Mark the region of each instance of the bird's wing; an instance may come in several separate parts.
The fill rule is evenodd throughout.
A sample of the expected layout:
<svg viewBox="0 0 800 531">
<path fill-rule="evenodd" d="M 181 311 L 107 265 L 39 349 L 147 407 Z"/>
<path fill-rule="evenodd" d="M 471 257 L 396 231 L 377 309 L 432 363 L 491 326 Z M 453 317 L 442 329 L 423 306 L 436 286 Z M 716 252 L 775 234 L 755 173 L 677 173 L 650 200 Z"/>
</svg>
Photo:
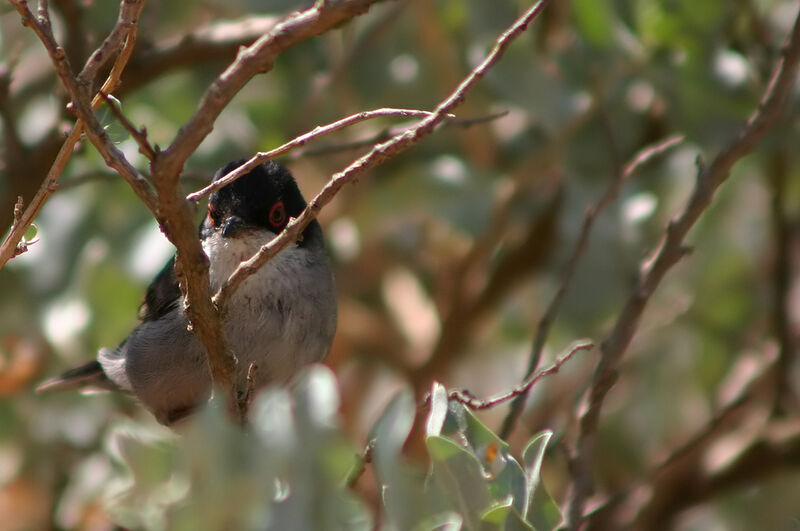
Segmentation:
<svg viewBox="0 0 800 531">
<path fill-rule="evenodd" d="M 162 318 L 177 307 L 181 299 L 181 293 L 177 278 L 175 271 L 175 259 L 174 257 L 169 260 L 165 266 L 153 280 L 149 286 L 146 293 L 145 298 L 139 310 L 139 316 L 142 321 L 153 321 Z"/>
</svg>

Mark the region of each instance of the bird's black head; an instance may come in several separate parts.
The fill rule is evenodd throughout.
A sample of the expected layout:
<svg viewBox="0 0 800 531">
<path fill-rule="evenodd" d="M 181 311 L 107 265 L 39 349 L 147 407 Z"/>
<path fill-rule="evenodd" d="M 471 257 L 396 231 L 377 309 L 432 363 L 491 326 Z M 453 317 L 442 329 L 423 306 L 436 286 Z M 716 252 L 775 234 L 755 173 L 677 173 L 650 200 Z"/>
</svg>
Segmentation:
<svg viewBox="0 0 800 531">
<path fill-rule="evenodd" d="M 247 228 L 265 229 L 277 234 L 283 230 L 291 217 L 297 217 L 306 208 L 306 203 L 293 177 L 285 167 L 272 160 L 258 166 L 237 180 L 210 195 L 208 206 L 208 213 L 201 227 L 201 236 L 205 237 L 213 231 L 221 230 L 223 237 L 235 237 Z M 243 164 L 245 159 L 229 163 L 215 174 L 215 181 Z M 304 232 L 303 240 L 320 230 L 315 220 Z M 317 226 L 309 232 L 312 224 Z"/>
</svg>

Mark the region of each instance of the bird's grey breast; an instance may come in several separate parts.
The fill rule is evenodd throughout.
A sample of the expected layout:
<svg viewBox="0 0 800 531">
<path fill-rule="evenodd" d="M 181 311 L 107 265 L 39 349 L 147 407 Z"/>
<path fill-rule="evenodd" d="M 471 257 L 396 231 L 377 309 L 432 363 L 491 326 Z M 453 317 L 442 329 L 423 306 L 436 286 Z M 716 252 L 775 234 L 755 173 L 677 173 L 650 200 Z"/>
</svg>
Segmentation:
<svg viewBox="0 0 800 531">
<path fill-rule="evenodd" d="M 333 280 L 327 257 L 322 246 L 308 247 L 292 244 L 276 255 L 273 259 L 243 282 L 229 300 L 224 325 L 225 338 L 228 346 L 239 362 L 238 378 L 245 379 L 250 363 L 258 365 L 256 373 L 257 385 L 270 381 L 287 381 L 302 365 L 323 359 L 327 354 L 336 327 L 336 306 Z M 216 291 L 243 260 L 247 260 L 275 235 L 265 230 L 251 230 L 235 238 L 224 238 L 217 232 L 204 240 L 203 245 L 210 262 L 211 288 Z"/>
</svg>

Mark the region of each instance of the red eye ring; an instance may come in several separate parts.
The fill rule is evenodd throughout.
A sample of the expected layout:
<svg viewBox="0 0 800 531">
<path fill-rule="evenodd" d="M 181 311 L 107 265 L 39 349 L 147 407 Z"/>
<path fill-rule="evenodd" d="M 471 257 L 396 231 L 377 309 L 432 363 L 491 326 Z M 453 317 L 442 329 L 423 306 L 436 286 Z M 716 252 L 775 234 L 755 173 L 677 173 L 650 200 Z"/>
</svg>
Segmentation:
<svg viewBox="0 0 800 531">
<path fill-rule="evenodd" d="M 283 202 L 277 202 L 271 207 L 268 218 L 270 223 L 273 227 L 280 227 L 284 223 L 286 219 L 286 215 L 285 208 Z"/>
</svg>

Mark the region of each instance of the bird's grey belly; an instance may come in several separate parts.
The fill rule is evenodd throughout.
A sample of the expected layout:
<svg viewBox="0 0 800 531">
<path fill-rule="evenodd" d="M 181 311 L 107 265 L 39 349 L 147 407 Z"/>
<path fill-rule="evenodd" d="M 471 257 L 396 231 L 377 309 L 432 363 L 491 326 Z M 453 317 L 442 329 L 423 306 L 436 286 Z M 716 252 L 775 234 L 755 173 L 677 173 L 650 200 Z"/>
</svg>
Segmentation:
<svg viewBox="0 0 800 531">
<path fill-rule="evenodd" d="M 244 288 L 232 302 L 240 309 L 235 319 L 227 319 L 224 326 L 227 347 L 237 358 L 237 381 L 244 386 L 251 363 L 255 364 L 253 376 L 256 386 L 260 387 L 270 382 L 285 383 L 293 377 L 303 365 L 323 360 L 327 354 L 335 326 L 335 310 L 326 312 L 325 304 L 320 305 L 318 300 L 294 296 L 291 304 L 279 296 L 270 296 L 255 302 Z"/>
</svg>

